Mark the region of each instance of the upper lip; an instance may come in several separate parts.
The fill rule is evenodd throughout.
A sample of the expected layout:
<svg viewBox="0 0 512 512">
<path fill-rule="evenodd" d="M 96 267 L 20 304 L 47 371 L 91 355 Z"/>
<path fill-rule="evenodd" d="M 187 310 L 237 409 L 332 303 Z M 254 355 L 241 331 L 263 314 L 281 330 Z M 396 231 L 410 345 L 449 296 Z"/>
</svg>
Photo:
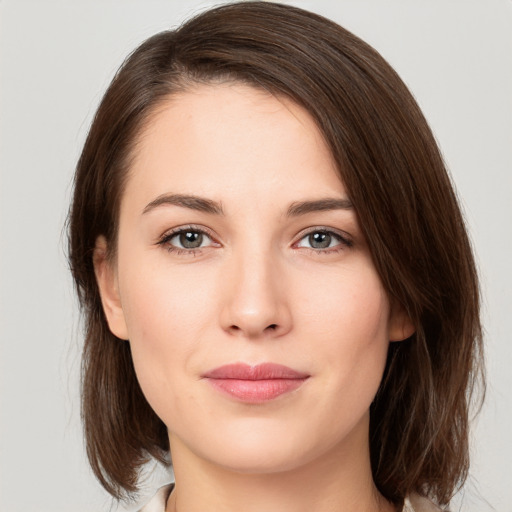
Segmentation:
<svg viewBox="0 0 512 512">
<path fill-rule="evenodd" d="M 286 366 L 274 363 L 264 363 L 256 365 L 251 365 L 244 363 L 235 363 L 221 366 L 209 371 L 202 375 L 203 378 L 220 379 L 253 380 L 292 379 L 304 379 L 310 376 L 308 374 L 295 370 Z"/>
</svg>

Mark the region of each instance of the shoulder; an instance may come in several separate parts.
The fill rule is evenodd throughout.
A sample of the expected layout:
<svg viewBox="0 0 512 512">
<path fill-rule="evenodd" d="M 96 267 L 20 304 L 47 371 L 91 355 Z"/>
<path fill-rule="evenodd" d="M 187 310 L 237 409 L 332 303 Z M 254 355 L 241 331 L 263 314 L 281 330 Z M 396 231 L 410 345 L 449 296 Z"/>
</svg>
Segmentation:
<svg viewBox="0 0 512 512">
<path fill-rule="evenodd" d="M 444 512 L 441 508 L 428 499 L 417 494 L 413 494 L 405 498 L 404 502 L 404 506 L 401 512 Z"/>
<path fill-rule="evenodd" d="M 160 487 L 156 493 L 147 504 L 142 507 L 138 512 L 165 512 L 166 504 L 168 498 L 174 486 L 173 483 Z"/>
</svg>

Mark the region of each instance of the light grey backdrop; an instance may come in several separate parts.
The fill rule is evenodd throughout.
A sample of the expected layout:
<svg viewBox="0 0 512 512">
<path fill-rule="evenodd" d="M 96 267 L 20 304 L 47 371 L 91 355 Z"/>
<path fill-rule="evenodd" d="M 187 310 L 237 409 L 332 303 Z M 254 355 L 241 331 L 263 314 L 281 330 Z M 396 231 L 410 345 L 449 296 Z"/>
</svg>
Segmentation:
<svg viewBox="0 0 512 512">
<path fill-rule="evenodd" d="M 92 477 L 85 460 L 80 432 L 77 381 L 81 340 L 75 303 L 65 257 L 66 238 L 63 234 L 73 169 L 94 111 L 113 73 L 129 51 L 151 34 L 174 25 L 212 2 L 102 0 L 32 1 L 0 0 L 0 132 L 0 245 L 0 510 L 8 512 L 108 511 L 111 502 Z M 469 512 L 512 512 L 512 345 L 508 328 L 512 314 L 511 227 L 512 215 L 512 2 L 508 0 L 359 0 L 290 2 L 329 16 L 375 46 L 398 71 L 414 93 L 434 129 L 459 192 L 475 246 L 482 276 L 489 382 L 487 402 L 473 433 L 473 469 L 462 500 L 462 510 Z M 163 478 L 159 473 L 148 488 Z"/>
</svg>

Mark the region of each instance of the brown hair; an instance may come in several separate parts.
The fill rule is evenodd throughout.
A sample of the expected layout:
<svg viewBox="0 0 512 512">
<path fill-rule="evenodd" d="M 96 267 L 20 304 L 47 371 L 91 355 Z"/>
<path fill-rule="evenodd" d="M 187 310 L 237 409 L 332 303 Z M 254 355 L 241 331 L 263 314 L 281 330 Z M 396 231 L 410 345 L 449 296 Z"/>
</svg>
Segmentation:
<svg viewBox="0 0 512 512">
<path fill-rule="evenodd" d="M 105 94 L 92 125 L 76 170 L 74 196 L 69 218 L 70 262 L 85 317 L 85 343 L 83 356 L 82 411 L 89 461 L 102 484 L 115 498 L 136 491 L 138 471 L 150 455 L 164 462 L 169 447 L 166 427 L 146 402 L 134 373 L 129 344 L 121 342 L 107 328 L 93 269 L 93 251 L 97 237 L 104 234 L 111 252 L 115 253 L 120 198 L 138 132 L 164 98 L 195 83 L 228 80 L 241 81 L 288 97 L 304 107 L 317 122 L 331 150 L 358 217 L 378 271 L 390 298 L 403 306 L 416 326 L 416 332 L 407 342 L 391 343 L 385 375 L 371 409 L 370 440 L 373 477 L 378 488 L 386 498 L 398 503 L 410 492 L 417 492 L 445 505 L 464 481 L 468 470 L 468 411 L 475 382 L 482 374 L 481 334 L 478 285 L 472 252 L 457 201 L 435 140 L 414 99 L 396 73 L 374 49 L 332 21 L 298 8 L 266 2 L 243 2 L 214 8 L 188 21 L 177 30 L 160 33 L 144 42 L 123 64 Z"/>
</svg>

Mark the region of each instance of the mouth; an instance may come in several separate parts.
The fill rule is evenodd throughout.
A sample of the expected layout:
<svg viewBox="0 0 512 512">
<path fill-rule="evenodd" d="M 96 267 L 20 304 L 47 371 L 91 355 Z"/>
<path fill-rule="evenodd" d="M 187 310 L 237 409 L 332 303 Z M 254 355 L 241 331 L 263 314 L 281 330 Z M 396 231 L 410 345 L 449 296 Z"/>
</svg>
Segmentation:
<svg viewBox="0 0 512 512">
<path fill-rule="evenodd" d="M 261 403 L 269 401 L 298 389 L 311 375 L 297 371 L 285 366 L 273 363 L 265 363 L 253 366 L 242 363 L 235 363 L 216 368 L 202 375 L 214 389 L 239 401 L 250 403 Z"/>
</svg>

